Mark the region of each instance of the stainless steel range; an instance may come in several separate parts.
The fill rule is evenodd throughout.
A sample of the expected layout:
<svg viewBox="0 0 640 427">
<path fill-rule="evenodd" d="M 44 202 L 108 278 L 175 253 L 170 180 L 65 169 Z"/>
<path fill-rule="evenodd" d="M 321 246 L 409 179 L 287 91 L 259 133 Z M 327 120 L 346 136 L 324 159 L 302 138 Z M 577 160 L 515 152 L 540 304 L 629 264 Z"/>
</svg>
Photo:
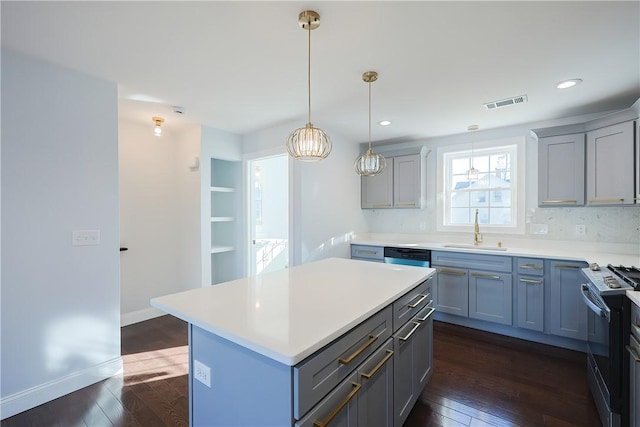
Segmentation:
<svg viewBox="0 0 640 427">
<path fill-rule="evenodd" d="M 602 270 L 597 264 L 593 264 L 589 268 L 581 270 L 589 282 L 582 284 L 582 294 L 584 302 L 588 308 L 588 349 L 587 354 L 589 383 L 603 426 L 608 427 L 628 426 L 628 370 L 625 377 L 625 366 L 626 361 L 625 344 L 628 344 L 630 309 L 629 302 L 624 293 L 630 289 L 640 289 L 640 282 L 632 278 L 636 271 L 640 280 L 640 271 L 634 267 L 628 268 L 609 265 Z"/>
</svg>

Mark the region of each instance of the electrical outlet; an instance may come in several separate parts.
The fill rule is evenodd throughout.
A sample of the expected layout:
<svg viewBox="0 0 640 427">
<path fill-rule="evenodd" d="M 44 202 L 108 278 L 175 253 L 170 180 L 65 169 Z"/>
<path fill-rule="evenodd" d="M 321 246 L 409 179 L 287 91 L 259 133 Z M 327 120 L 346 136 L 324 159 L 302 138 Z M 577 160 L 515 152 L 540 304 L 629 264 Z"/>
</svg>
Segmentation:
<svg viewBox="0 0 640 427">
<path fill-rule="evenodd" d="M 193 372 L 194 378 L 202 383 L 211 389 L 211 369 L 207 366 L 197 360 L 194 359 L 193 368 Z"/>
<path fill-rule="evenodd" d="M 100 230 L 72 230 L 72 246 L 100 245 Z"/>
<path fill-rule="evenodd" d="M 586 234 L 586 229 L 585 225 L 576 225 L 575 228 L 575 232 L 576 236 L 585 236 Z"/>
</svg>

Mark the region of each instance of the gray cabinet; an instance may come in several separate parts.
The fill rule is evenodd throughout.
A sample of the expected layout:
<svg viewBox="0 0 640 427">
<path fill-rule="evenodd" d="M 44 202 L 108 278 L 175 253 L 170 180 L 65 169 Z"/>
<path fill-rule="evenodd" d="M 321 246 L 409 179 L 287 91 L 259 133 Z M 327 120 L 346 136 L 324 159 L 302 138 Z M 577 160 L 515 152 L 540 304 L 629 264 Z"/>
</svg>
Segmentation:
<svg viewBox="0 0 640 427">
<path fill-rule="evenodd" d="M 540 332 L 544 332 L 544 261 L 541 259 L 523 258 L 516 258 L 516 264 L 517 274 L 516 278 L 517 300 L 517 326 L 523 328 L 534 330 Z"/>
<path fill-rule="evenodd" d="M 361 181 L 361 209 L 408 208 L 422 208 L 425 197 L 424 179 L 425 175 L 424 164 L 424 156 L 421 149 L 420 153 L 390 156 L 386 156 L 387 166 L 382 174 L 374 176 L 362 176 Z"/>
<path fill-rule="evenodd" d="M 587 146 L 586 150 L 587 168 L 587 205 L 624 205 L 635 204 L 635 158 L 635 136 L 634 131 L 635 121 L 628 121 L 587 132 Z"/>
<path fill-rule="evenodd" d="M 507 273 L 498 273 L 479 271 L 469 271 L 469 317 L 508 325 L 512 325 L 512 275 Z"/>
<path fill-rule="evenodd" d="M 547 261 L 549 265 L 550 277 L 549 325 L 548 332 L 555 335 L 581 340 L 587 340 L 587 306 L 582 302 L 581 291 L 582 275 L 580 269 L 588 266 L 585 262 L 565 261 Z"/>
<path fill-rule="evenodd" d="M 473 254 L 454 252 L 434 252 L 432 254 L 432 263 L 436 271 L 436 285 L 435 298 L 437 311 L 441 312 L 508 325 L 513 325 L 512 312 L 513 305 L 512 292 L 512 258 L 505 256 Z"/>
<path fill-rule="evenodd" d="M 346 427 L 358 427 L 358 400 L 355 396 L 361 391 L 362 385 L 358 382 L 357 373 L 354 372 L 315 407 L 300 421 L 295 423 L 295 427 L 308 427 L 327 426 L 331 422 L 331 426 Z"/>
<path fill-rule="evenodd" d="M 384 262 L 384 248 L 380 246 L 361 245 L 355 244 L 351 244 L 351 259 L 355 259 L 376 262 Z"/>
<path fill-rule="evenodd" d="M 365 362 L 361 366 L 358 370 L 358 377 L 362 388 L 358 394 L 358 424 L 361 426 L 368 426 L 393 427 L 393 387 L 394 361 L 393 340 L 390 339 L 382 346 Z"/>
<path fill-rule="evenodd" d="M 540 207 L 563 206 L 584 206 L 585 192 L 585 133 L 572 134 L 540 138 L 538 146 L 538 203 Z"/>
<path fill-rule="evenodd" d="M 432 373 L 432 345 L 433 323 L 432 316 L 435 309 L 427 305 L 412 320 L 408 322 L 393 335 L 394 349 L 394 426 L 402 426 L 405 421 Z"/>
</svg>

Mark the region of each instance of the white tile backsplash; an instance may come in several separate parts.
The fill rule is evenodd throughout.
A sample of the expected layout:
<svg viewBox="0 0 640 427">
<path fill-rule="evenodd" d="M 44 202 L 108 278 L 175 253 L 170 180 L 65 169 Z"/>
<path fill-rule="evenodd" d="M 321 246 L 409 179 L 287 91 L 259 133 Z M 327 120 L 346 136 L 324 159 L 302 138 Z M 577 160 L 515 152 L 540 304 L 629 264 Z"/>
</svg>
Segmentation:
<svg viewBox="0 0 640 427">
<path fill-rule="evenodd" d="M 535 208 L 527 210 L 527 222 L 529 226 L 522 237 L 534 239 L 565 240 L 572 240 L 585 242 L 636 243 L 640 245 L 640 207 L 592 207 L 570 208 Z M 364 210 L 364 214 L 370 233 L 394 233 L 409 234 L 436 233 L 436 216 L 434 209 L 380 209 L 378 210 Z M 585 236 L 576 236 L 576 224 L 585 225 L 586 231 Z M 547 234 L 534 233 L 533 231 L 542 229 L 546 224 Z"/>
</svg>

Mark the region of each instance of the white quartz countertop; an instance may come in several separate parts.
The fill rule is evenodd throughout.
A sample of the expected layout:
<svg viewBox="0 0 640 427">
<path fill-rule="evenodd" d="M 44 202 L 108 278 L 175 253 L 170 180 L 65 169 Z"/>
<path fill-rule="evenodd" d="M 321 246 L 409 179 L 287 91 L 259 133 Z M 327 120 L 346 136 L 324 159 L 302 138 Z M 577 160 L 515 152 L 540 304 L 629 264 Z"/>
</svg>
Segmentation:
<svg viewBox="0 0 640 427">
<path fill-rule="evenodd" d="M 640 307 L 640 291 L 627 290 L 626 293 L 627 297 L 636 305 Z"/>
<path fill-rule="evenodd" d="M 287 269 L 151 299 L 151 305 L 198 327 L 284 364 L 293 366 L 394 301 L 435 273 L 435 269 L 377 263 L 337 258 L 330 258 Z"/>
<path fill-rule="evenodd" d="M 411 237 L 388 235 L 390 236 L 357 236 L 351 240 L 351 244 L 360 244 L 365 245 L 420 248 L 441 251 L 463 252 L 467 253 L 524 257 L 580 261 L 591 263 L 595 262 L 602 266 L 609 264 L 631 266 L 640 266 L 640 242 L 636 245 L 624 245 L 588 243 L 577 241 L 547 241 L 533 239 L 525 240 L 504 241 L 501 250 L 497 247 L 497 243 L 482 243 L 476 247 L 472 244 L 462 244 L 454 242 L 438 241 L 436 237 L 430 236 L 430 241 L 419 241 L 419 236 Z M 454 247 L 450 245 L 458 245 L 467 247 Z"/>
</svg>

